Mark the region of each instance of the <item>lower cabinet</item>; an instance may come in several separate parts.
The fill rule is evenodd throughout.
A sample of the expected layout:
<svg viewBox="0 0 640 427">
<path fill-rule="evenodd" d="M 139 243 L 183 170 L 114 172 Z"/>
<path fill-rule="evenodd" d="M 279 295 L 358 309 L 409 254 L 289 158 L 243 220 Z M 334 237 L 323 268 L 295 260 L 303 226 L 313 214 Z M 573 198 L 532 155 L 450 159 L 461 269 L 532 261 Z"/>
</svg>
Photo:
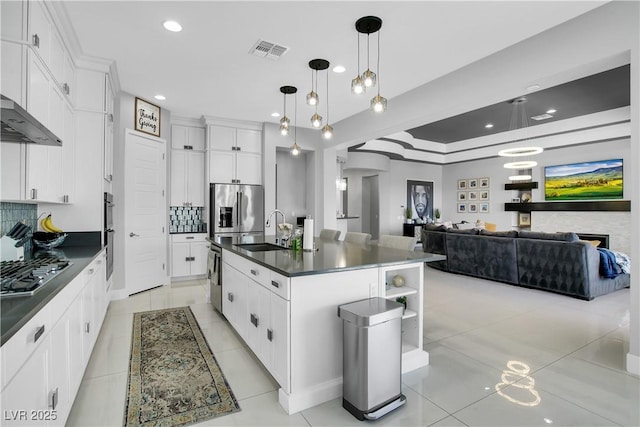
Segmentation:
<svg viewBox="0 0 640 427">
<path fill-rule="evenodd" d="M 206 275 L 207 265 L 207 260 L 209 248 L 209 242 L 206 241 L 206 235 L 201 233 L 199 234 L 172 234 L 171 277 L 178 277 L 202 275 Z"/>
<path fill-rule="evenodd" d="M 290 389 L 290 376 L 289 372 L 290 360 L 290 302 L 252 278 L 250 269 L 246 271 L 240 271 L 225 261 L 226 251 L 223 255 L 223 314 L 274 378 L 287 393 Z M 237 266 L 243 268 L 245 261 L 241 261 Z"/>
<path fill-rule="evenodd" d="M 89 266 L 68 284 L 40 311 L 45 314 L 35 316 L 0 348 L 2 364 L 2 425 L 56 426 L 65 424 L 85 370 L 108 306 L 108 296 L 106 289 L 104 250 Z M 13 363 L 16 359 L 20 360 L 19 364 Z"/>
</svg>

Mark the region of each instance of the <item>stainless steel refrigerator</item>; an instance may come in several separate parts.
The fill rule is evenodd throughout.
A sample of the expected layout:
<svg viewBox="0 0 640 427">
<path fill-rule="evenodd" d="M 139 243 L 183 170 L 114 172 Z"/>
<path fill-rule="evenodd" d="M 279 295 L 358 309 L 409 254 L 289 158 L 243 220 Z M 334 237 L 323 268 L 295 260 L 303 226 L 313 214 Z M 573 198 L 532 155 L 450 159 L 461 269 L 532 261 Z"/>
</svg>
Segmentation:
<svg viewBox="0 0 640 427">
<path fill-rule="evenodd" d="M 210 184 L 210 236 L 225 236 L 260 234 L 264 233 L 264 190 L 262 186 L 258 185 L 226 184 Z"/>
</svg>

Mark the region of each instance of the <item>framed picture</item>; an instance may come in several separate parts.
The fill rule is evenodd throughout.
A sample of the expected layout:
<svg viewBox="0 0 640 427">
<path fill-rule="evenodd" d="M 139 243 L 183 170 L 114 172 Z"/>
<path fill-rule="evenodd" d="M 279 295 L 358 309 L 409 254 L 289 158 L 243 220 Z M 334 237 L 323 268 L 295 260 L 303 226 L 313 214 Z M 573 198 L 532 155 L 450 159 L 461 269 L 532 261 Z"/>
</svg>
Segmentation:
<svg viewBox="0 0 640 427">
<path fill-rule="evenodd" d="M 521 212 L 519 213 L 518 214 L 518 226 L 521 227 L 527 227 L 531 225 L 531 214 L 529 213 L 525 213 Z"/>
<path fill-rule="evenodd" d="M 512 198 L 511 201 L 513 203 L 520 203 L 520 198 L 518 197 L 514 197 L 516 198 Z"/>
<path fill-rule="evenodd" d="M 606 199 L 623 199 L 623 159 L 604 160 L 544 167 L 545 179 L 545 200 L 583 200 Z"/>
<path fill-rule="evenodd" d="M 466 190 L 467 188 L 467 180 L 465 179 L 461 179 L 457 181 L 457 186 L 458 190 Z"/>
<path fill-rule="evenodd" d="M 466 208 L 466 204 L 464 203 L 458 203 L 457 206 L 457 212 L 460 213 L 465 213 L 467 212 Z"/>
<path fill-rule="evenodd" d="M 418 223 L 428 223 L 434 221 L 433 214 L 433 182 L 429 181 L 423 181 L 407 180 L 407 204 L 412 210 L 412 218 Z"/>
<path fill-rule="evenodd" d="M 469 203 L 467 206 L 468 212 L 471 213 L 477 213 L 478 211 L 478 204 L 474 203 Z"/>
<path fill-rule="evenodd" d="M 471 200 L 477 200 L 478 198 L 478 192 L 476 191 L 469 191 L 468 194 L 468 199 Z"/>
<path fill-rule="evenodd" d="M 484 188 L 488 189 L 490 186 L 490 178 L 486 177 L 484 178 L 479 178 L 479 188 Z"/>
<path fill-rule="evenodd" d="M 482 213 L 489 213 L 489 203 L 480 203 L 479 206 L 479 212 Z"/>
<path fill-rule="evenodd" d="M 467 200 L 467 192 L 465 191 L 458 191 L 457 196 L 457 200 L 459 201 L 463 201 Z"/>
<path fill-rule="evenodd" d="M 484 201 L 488 201 L 489 199 L 489 191 L 480 191 L 479 194 L 479 200 Z"/>
<path fill-rule="evenodd" d="M 150 103 L 137 97 L 135 99 L 135 111 L 134 116 L 135 126 L 135 130 L 149 134 L 160 138 L 160 107 Z"/>
<path fill-rule="evenodd" d="M 472 179 L 469 179 L 468 182 L 468 188 L 470 189 L 474 189 L 478 187 L 478 179 L 474 179 L 476 178 Z"/>
</svg>

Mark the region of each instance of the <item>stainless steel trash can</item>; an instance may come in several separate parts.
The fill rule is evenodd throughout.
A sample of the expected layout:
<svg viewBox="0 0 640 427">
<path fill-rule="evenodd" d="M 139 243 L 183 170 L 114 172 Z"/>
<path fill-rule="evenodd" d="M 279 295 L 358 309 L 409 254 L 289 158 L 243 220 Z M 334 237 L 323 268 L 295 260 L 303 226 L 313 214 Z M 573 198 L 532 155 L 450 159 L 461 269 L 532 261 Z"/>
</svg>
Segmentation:
<svg viewBox="0 0 640 427">
<path fill-rule="evenodd" d="M 371 298 L 338 306 L 338 315 L 343 321 L 343 407 L 360 420 L 375 420 L 404 404 L 407 400 L 401 392 L 401 320 L 403 312 L 403 305 L 383 298 Z"/>
</svg>

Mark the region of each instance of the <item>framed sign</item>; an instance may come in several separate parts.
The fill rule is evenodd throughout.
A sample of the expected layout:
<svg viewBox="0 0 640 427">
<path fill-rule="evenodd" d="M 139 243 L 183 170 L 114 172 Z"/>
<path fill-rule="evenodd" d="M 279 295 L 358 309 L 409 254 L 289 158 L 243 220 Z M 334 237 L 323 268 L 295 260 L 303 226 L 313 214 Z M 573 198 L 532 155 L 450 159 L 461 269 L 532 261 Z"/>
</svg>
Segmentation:
<svg viewBox="0 0 640 427">
<path fill-rule="evenodd" d="M 135 130 L 140 131 L 160 138 L 160 107 L 150 103 L 137 97 L 135 99 Z"/>
</svg>

